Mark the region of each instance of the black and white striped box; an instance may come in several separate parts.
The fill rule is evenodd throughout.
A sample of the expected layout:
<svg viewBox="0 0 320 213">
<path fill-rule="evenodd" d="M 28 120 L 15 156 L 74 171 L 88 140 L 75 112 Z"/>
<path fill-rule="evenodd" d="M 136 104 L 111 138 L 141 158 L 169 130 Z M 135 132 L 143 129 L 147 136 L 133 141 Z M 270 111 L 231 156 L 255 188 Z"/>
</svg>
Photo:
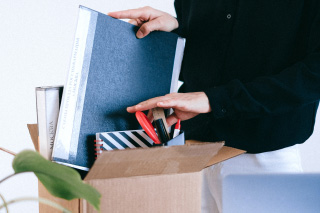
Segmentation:
<svg viewBox="0 0 320 213">
<path fill-rule="evenodd" d="M 97 156 L 105 150 L 109 151 L 112 150 L 117 150 L 129 148 L 148 148 L 153 146 L 153 142 L 151 138 L 146 134 L 144 130 L 131 130 L 127 131 L 123 131 L 105 132 L 96 133 L 95 148 L 95 155 Z M 183 132 L 172 140 L 168 141 L 168 146 L 179 145 L 184 145 L 185 141 L 184 138 L 184 134 Z"/>
</svg>

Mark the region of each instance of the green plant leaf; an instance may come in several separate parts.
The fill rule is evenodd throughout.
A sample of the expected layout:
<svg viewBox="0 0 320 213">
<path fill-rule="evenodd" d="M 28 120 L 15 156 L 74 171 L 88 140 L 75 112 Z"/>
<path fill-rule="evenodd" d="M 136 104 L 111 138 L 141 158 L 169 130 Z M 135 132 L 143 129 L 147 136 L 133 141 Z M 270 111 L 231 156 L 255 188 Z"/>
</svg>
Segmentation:
<svg viewBox="0 0 320 213">
<path fill-rule="evenodd" d="M 96 210 L 100 210 L 100 199 L 101 195 L 97 190 L 88 184 L 84 183 L 81 179 L 79 173 L 75 170 L 66 166 L 61 165 L 50 161 L 45 159 L 39 153 L 30 150 L 26 150 L 21 152 L 17 154 L 13 161 L 13 168 L 15 173 L 28 172 L 26 171 L 34 172 L 35 174 L 41 182 L 52 195 L 68 200 L 71 200 L 77 198 L 82 198 L 88 201 Z"/>
</svg>

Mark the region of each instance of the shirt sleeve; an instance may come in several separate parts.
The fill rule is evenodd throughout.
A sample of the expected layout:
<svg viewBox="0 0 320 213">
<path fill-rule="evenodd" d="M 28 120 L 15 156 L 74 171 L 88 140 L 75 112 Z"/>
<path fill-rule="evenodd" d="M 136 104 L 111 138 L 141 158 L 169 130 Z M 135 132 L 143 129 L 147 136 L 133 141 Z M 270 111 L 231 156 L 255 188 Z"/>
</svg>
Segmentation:
<svg viewBox="0 0 320 213">
<path fill-rule="evenodd" d="M 261 76 L 250 82 L 244 83 L 239 80 L 235 79 L 224 85 L 208 89 L 204 91 L 208 97 L 212 110 L 212 115 L 217 118 L 245 116 L 247 118 L 255 118 L 272 114 L 274 115 L 296 109 L 312 103 L 319 102 L 320 96 L 320 16 L 318 12 L 315 18 L 311 28 L 308 45 L 308 52 L 305 58 L 299 61 L 275 75 L 269 76 Z"/>
<path fill-rule="evenodd" d="M 176 29 L 171 32 L 178 34 L 180 36 L 185 37 L 182 34 L 182 9 L 181 4 L 182 4 L 181 0 L 175 0 L 174 2 L 175 12 L 176 10 L 176 15 L 177 17 L 176 18 L 178 22 L 179 25 L 177 29 Z"/>
</svg>

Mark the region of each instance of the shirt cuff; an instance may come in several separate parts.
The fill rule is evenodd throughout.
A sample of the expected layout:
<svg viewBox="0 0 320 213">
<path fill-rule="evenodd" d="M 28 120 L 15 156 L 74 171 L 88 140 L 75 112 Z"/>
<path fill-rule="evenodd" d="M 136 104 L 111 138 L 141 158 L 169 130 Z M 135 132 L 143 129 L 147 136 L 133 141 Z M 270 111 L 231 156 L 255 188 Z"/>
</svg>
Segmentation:
<svg viewBox="0 0 320 213">
<path fill-rule="evenodd" d="M 216 119 L 234 116 L 235 112 L 230 95 L 226 87 L 224 86 L 217 86 L 219 87 L 210 88 L 204 91 L 207 96 L 208 97 L 211 108 L 211 113 Z"/>
<path fill-rule="evenodd" d="M 180 36 L 180 37 L 184 37 L 182 36 L 181 25 L 182 24 L 180 24 L 178 19 L 176 19 L 178 22 L 178 28 L 175 29 L 171 31 L 171 32 L 176 34 Z"/>
</svg>

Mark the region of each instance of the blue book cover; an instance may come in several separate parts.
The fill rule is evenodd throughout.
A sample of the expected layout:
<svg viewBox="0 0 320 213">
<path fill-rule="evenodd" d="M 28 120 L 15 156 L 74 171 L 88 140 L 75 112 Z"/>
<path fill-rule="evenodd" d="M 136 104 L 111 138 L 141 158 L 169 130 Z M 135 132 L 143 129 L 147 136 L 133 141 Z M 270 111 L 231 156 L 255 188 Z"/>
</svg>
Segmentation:
<svg viewBox="0 0 320 213">
<path fill-rule="evenodd" d="M 52 159 L 53 161 L 83 170 L 89 170 L 94 161 L 94 147 L 95 133 L 141 129 L 134 115 L 127 112 L 126 108 L 153 97 L 160 96 L 177 91 L 179 75 L 184 47 L 184 40 L 174 33 L 162 32 L 154 32 L 142 39 L 137 39 L 135 35 L 138 28 L 126 22 L 118 20 L 80 5 L 78 22 L 70 66 L 61 105 Z"/>
</svg>

